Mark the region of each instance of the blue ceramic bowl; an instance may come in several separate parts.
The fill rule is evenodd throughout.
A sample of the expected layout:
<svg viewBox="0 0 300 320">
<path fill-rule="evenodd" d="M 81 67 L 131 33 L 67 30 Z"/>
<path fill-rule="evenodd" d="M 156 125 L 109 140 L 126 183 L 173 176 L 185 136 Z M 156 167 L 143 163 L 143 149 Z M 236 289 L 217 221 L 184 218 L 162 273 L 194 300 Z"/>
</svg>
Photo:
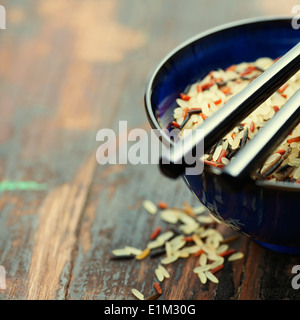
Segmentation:
<svg viewBox="0 0 300 320">
<path fill-rule="evenodd" d="M 202 78 L 212 70 L 219 68 L 225 68 L 233 64 L 254 61 L 261 57 L 270 57 L 274 59 L 283 55 L 296 44 L 300 41 L 300 31 L 292 28 L 290 17 L 271 17 L 273 18 L 252 19 L 229 24 L 202 33 L 185 42 L 163 59 L 154 72 L 146 88 L 145 99 L 146 112 L 151 126 L 156 129 L 165 128 L 172 119 L 172 113 L 175 107 L 175 100 L 188 85 Z M 200 202 L 217 218 L 227 225 L 251 238 L 265 247 L 276 251 L 294 254 L 300 254 L 300 187 L 287 182 L 270 183 L 257 181 L 250 185 L 245 186 L 241 185 L 239 191 L 232 192 L 222 187 L 216 175 L 206 166 L 201 176 L 182 176 L 188 187 Z"/>
</svg>

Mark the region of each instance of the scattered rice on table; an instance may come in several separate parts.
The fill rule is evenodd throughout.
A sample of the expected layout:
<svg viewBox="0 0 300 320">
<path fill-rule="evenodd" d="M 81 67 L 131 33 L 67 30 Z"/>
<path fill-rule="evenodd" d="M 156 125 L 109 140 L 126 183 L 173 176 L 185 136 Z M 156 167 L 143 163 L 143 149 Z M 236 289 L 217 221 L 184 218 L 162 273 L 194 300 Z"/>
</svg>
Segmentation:
<svg viewBox="0 0 300 320">
<path fill-rule="evenodd" d="M 207 278 L 208 279 L 214 283 L 219 283 L 219 279 L 210 272 L 208 271 L 206 271 L 205 274 Z"/>
<path fill-rule="evenodd" d="M 155 270 L 155 274 L 157 279 L 159 282 L 163 282 L 164 278 L 164 276 L 161 271 L 161 269 L 157 268 Z"/>
<path fill-rule="evenodd" d="M 144 296 L 141 292 L 134 288 L 132 288 L 131 291 L 134 296 L 140 300 L 144 300 Z"/>
<path fill-rule="evenodd" d="M 197 265 L 192 272 L 197 275 L 201 285 L 206 284 L 208 280 L 217 284 L 219 280 L 215 274 L 219 272 L 224 267 L 225 261 L 235 261 L 244 257 L 243 252 L 237 252 L 228 246 L 230 245 L 227 243 L 238 239 L 235 237 L 225 239 L 215 226 L 220 223 L 211 217 L 204 207 L 200 208 L 187 208 L 187 204 L 183 204 L 183 208 L 170 208 L 162 209 L 158 206 L 161 219 L 167 222 L 173 226 L 163 231 L 161 225 L 153 230 L 159 230 L 154 240 L 149 239 L 148 243 L 144 244 L 144 249 L 135 248 L 131 246 L 112 250 L 112 259 L 135 259 L 137 262 L 145 259 L 159 257 L 161 257 L 153 272 L 153 287 L 156 292 L 150 294 L 150 296 L 145 296 L 135 288 L 131 289 L 132 294 L 139 300 L 153 300 L 158 298 L 163 292 L 162 284 L 174 275 L 172 272 L 171 264 L 176 262 L 177 260 L 190 258 L 197 259 Z M 167 213 L 169 219 L 164 219 Z M 151 202 L 156 208 L 155 204 Z"/>
<path fill-rule="evenodd" d="M 178 106 L 173 113 L 174 119 L 170 124 L 168 129 L 179 128 L 182 138 L 185 134 L 185 129 L 195 129 L 201 125 L 206 119 L 221 108 L 235 95 L 242 90 L 265 70 L 275 62 L 272 59 L 265 57 L 250 63 L 245 62 L 231 66 L 224 70 L 220 69 L 211 72 L 202 80 L 190 85 L 186 91 L 180 95 L 176 101 Z M 218 142 L 208 153 L 204 155 L 204 162 L 209 165 L 221 168 L 227 165 L 236 154 L 249 140 L 253 139 L 260 129 L 264 127 L 268 121 L 279 111 L 290 98 L 300 87 L 300 71 L 293 76 L 253 112 Z M 284 140 L 257 171 L 254 176 L 255 179 L 274 181 L 284 181 L 296 183 L 300 183 L 300 123 L 294 129 Z"/>
<path fill-rule="evenodd" d="M 153 202 L 149 200 L 145 200 L 144 202 L 143 200 L 143 206 L 145 210 L 149 213 L 153 215 L 157 213 L 157 207 Z"/>
<path fill-rule="evenodd" d="M 230 256 L 229 255 L 228 261 L 233 261 L 241 259 L 245 256 L 244 255 L 242 252 L 239 252 L 235 253 Z"/>
</svg>

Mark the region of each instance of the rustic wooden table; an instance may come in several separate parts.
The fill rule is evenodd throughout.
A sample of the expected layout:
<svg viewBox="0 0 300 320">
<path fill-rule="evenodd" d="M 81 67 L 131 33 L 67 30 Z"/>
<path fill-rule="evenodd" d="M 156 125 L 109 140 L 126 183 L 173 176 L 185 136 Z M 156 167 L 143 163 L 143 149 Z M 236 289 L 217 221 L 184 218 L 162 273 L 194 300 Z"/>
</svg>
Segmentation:
<svg viewBox="0 0 300 320">
<path fill-rule="evenodd" d="M 96 140 L 96 132 L 103 127 L 118 130 L 119 120 L 128 120 L 129 130 L 136 127 L 149 129 L 143 105 L 144 90 L 151 72 L 163 56 L 184 40 L 202 31 L 223 23 L 249 17 L 278 14 L 290 14 L 295 1 L 231 1 L 129 0 L 54 0 L 26 1 L 9 0 L 2 3 L 6 10 L 7 30 L 0 30 L 0 98 L 1 102 L 0 135 L 0 263 L 6 270 L 6 289 L 0 289 L 0 299 L 129 299 L 134 299 L 129 289 L 134 287 L 147 294 L 153 292 L 154 270 L 159 260 L 148 258 L 142 261 L 128 260 L 110 260 L 111 250 L 127 245 L 143 248 L 152 230 L 160 224 L 166 230 L 167 224 L 158 217 L 147 214 L 140 206 L 144 198 L 156 202 L 162 200 L 174 206 L 181 206 L 184 201 L 198 205 L 182 181 L 171 181 L 160 175 L 156 165 L 98 165 L 95 156 L 99 144 Z M 218 274 L 220 282 L 201 285 L 197 276 L 192 273 L 196 259 L 182 259 L 168 267 L 172 277 L 163 283 L 163 294 L 159 299 L 171 300 L 206 299 L 299 299 L 299 292 L 291 287 L 292 266 L 299 264 L 299 257 L 276 254 L 266 250 L 242 236 L 231 246 L 245 253 L 245 258 L 228 265 Z M 224 226 L 218 226 L 226 236 L 236 234 Z"/>
</svg>

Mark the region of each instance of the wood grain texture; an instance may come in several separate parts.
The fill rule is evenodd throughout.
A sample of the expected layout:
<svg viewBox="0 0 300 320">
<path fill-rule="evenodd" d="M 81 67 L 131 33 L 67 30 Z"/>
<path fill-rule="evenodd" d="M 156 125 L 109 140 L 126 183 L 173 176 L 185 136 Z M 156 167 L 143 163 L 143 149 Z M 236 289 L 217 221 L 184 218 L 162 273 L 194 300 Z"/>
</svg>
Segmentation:
<svg viewBox="0 0 300 320">
<path fill-rule="evenodd" d="M 72 183 L 63 185 L 53 189 L 47 196 L 40 207 L 38 212 L 39 220 L 35 235 L 30 266 L 28 274 L 28 299 L 46 299 L 65 298 L 68 287 L 68 282 L 71 276 L 72 264 L 73 258 L 76 254 L 77 244 L 77 230 L 82 214 L 84 210 L 88 192 L 92 179 L 95 166 L 94 156 L 91 156 L 86 162 Z"/>
<path fill-rule="evenodd" d="M 160 258 L 148 258 L 139 262 L 132 260 L 110 261 L 111 249 L 129 245 L 143 249 L 153 229 L 160 224 L 165 231 L 169 226 L 160 220 L 159 215 L 151 216 L 140 207 L 144 198 L 155 202 L 163 200 L 174 206 L 181 206 L 184 200 L 196 206 L 196 201 L 182 181 L 171 182 L 160 174 L 156 166 L 132 165 L 99 166 L 95 157 L 98 145 L 95 134 L 102 128 L 112 128 L 117 131 L 119 120 L 127 120 L 129 129 L 137 127 L 150 130 L 143 107 L 143 94 L 151 72 L 164 55 L 187 38 L 216 25 L 244 18 L 273 14 L 290 14 L 294 1 L 285 1 L 275 6 L 270 1 L 222 0 L 210 1 L 150 0 L 60 0 L 3 1 L 7 14 L 7 30 L 0 30 L 0 112 L 0 181 L 32 181 L 45 187 L 40 190 L 14 188 L 10 191 L 2 190 L 0 194 L 0 265 L 5 267 L 7 275 L 7 290 L 0 290 L 0 300 L 19 299 L 88 299 L 115 300 L 134 299 L 129 290 L 134 286 L 147 295 L 153 293 L 154 270 Z M 172 277 L 163 283 L 163 294 L 159 299 L 205 300 L 224 299 L 299 299 L 299 293 L 291 287 L 292 266 L 299 263 L 299 257 L 280 255 L 263 249 L 242 235 L 232 246 L 246 254 L 243 260 L 227 264 L 218 275 L 220 281 L 218 285 L 211 283 L 202 286 L 192 271 L 197 262 L 193 257 L 181 260 L 167 267 Z M 219 229 L 227 236 L 234 236 L 235 232 L 222 225 Z"/>
</svg>

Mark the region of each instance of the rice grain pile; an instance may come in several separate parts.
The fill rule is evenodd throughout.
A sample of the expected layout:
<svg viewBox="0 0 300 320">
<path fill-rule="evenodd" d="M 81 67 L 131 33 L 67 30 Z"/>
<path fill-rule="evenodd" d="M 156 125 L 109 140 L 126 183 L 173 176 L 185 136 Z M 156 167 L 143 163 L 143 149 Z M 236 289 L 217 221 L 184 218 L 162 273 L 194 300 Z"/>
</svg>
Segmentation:
<svg viewBox="0 0 300 320">
<path fill-rule="evenodd" d="M 226 262 L 235 261 L 243 258 L 244 254 L 229 247 L 229 243 L 239 238 L 235 237 L 225 239 L 217 229 L 217 226 L 220 222 L 211 216 L 203 206 L 194 208 L 185 202 L 182 208 L 171 208 L 164 202 L 160 202 L 156 205 L 152 201 L 146 200 L 142 203 L 145 211 L 152 215 L 154 211 L 160 214 L 160 219 L 173 226 L 163 231 L 161 226 L 156 227 L 150 234 L 148 243 L 146 243 L 142 249 L 126 246 L 122 248 L 112 250 L 112 260 L 125 259 L 131 259 L 142 260 L 147 258 L 159 260 L 153 272 L 154 281 L 153 286 L 155 293 L 146 296 L 135 288 L 131 288 L 131 292 L 138 300 L 153 300 L 158 298 L 163 292 L 161 285 L 166 280 L 173 276 L 173 270 L 169 267 L 178 260 L 190 258 L 197 259 L 197 265 L 193 271 L 203 285 L 210 281 L 217 284 L 219 280 L 215 274 L 222 270 Z"/>
<path fill-rule="evenodd" d="M 174 121 L 170 124 L 169 129 L 175 128 L 179 128 L 183 139 L 185 134 L 185 129 L 195 129 L 201 125 L 204 121 L 220 108 L 221 108 L 235 95 L 242 90 L 265 70 L 274 63 L 274 60 L 267 58 L 261 58 L 251 63 L 244 62 L 236 65 L 229 66 L 226 70 L 221 69 L 211 72 L 202 80 L 189 86 L 180 96 L 176 101 L 178 106 L 174 111 Z M 215 166 L 220 168 L 224 167 L 249 140 L 254 138 L 258 131 L 265 126 L 268 121 L 280 110 L 289 99 L 300 87 L 300 70 L 253 112 L 236 127 L 220 140 L 208 153 L 204 155 L 204 162 L 209 165 Z M 255 178 L 272 181 L 287 181 L 295 183 L 300 183 L 300 124 L 289 134 L 275 151 L 256 172 Z"/>
</svg>

